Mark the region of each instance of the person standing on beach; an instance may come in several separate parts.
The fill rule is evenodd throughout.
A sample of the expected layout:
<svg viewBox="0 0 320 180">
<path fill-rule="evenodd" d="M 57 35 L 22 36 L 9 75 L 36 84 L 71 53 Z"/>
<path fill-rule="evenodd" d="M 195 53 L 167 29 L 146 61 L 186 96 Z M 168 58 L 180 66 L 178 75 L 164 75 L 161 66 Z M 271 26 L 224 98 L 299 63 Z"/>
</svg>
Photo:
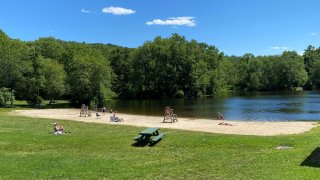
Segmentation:
<svg viewBox="0 0 320 180">
<path fill-rule="evenodd" d="M 224 120 L 224 119 L 223 115 L 219 112 L 218 111 L 217 118 L 220 120 Z"/>
<path fill-rule="evenodd" d="M 102 113 L 105 114 L 107 110 L 105 106 L 102 108 Z"/>
</svg>

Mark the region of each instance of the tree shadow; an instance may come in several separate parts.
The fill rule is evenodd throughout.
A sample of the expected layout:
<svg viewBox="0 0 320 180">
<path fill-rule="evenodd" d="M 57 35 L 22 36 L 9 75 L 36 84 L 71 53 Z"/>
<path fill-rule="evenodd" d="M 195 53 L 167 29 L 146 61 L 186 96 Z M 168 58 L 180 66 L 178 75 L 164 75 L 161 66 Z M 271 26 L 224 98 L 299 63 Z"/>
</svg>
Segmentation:
<svg viewBox="0 0 320 180">
<path fill-rule="evenodd" d="M 318 168 L 320 167 L 320 149 L 318 146 L 317 148 L 313 150 L 313 152 L 299 165 L 301 166 L 319 167 Z"/>
</svg>

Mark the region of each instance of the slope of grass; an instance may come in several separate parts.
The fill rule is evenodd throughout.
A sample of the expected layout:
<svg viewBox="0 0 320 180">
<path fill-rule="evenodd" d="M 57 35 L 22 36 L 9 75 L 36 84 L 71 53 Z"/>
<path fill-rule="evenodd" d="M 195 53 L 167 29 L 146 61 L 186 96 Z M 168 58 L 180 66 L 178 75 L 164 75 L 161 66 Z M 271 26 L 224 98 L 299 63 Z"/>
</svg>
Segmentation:
<svg viewBox="0 0 320 180">
<path fill-rule="evenodd" d="M 166 138 L 152 147 L 147 146 L 139 147 L 133 146 L 133 138 L 144 128 L 138 127 L 77 122 L 9 116 L 5 111 L 0 111 L 0 179 L 107 179 L 156 179 L 254 179 L 317 179 L 320 174 L 316 164 L 299 165 L 319 146 L 320 127 L 318 127 L 309 132 L 298 135 L 266 137 L 230 135 L 225 135 L 167 129 L 159 129 L 166 134 Z M 59 136 L 49 134 L 53 122 L 61 123 L 71 133 Z M 293 149 L 279 150 L 274 148 L 279 145 L 291 145 Z"/>
</svg>

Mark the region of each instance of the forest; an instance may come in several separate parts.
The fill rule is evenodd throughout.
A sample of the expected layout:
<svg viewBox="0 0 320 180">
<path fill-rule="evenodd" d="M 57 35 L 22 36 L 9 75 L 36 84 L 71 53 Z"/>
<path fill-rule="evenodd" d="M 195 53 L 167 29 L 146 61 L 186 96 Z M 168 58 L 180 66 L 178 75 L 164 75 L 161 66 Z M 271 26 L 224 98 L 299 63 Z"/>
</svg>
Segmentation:
<svg viewBox="0 0 320 180">
<path fill-rule="evenodd" d="M 249 53 L 239 56 L 226 56 L 215 47 L 195 40 L 189 40 L 178 34 L 172 34 L 170 38 L 156 37 L 153 41 L 148 41 L 136 48 L 130 48 L 109 44 L 92 44 L 59 40 L 52 37 L 45 37 L 32 41 L 23 41 L 9 37 L 0 29 L 0 105 L 4 105 L 8 101 L 15 99 L 25 100 L 31 105 L 39 104 L 44 100 L 67 99 L 74 103 L 102 103 L 108 98 L 175 98 L 217 96 L 222 92 L 229 91 L 252 91 L 317 90 L 320 86 L 320 48 L 316 48 L 310 45 L 305 49 L 304 54 L 300 55 L 294 51 L 286 51 L 278 55 L 255 56 Z"/>
</svg>

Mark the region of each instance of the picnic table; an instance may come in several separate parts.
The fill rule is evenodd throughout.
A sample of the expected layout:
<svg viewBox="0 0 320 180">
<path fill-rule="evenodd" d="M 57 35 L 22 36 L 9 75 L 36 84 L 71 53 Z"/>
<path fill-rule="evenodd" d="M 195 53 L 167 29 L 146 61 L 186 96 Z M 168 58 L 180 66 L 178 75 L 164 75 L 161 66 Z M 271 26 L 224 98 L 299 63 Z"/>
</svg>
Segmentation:
<svg viewBox="0 0 320 180">
<path fill-rule="evenodd" d="M 159 128 L 155 127 L 152 127 L 148 128 L 140 132 L 138 136 L 133 139 L 136 141 L 137 141 L 137 143 L 145 142 L 146 143 L 155 143 L 161 140 L 162 138 L 165 134 L 166 133 L 159 133 Z"/>
</svg>

